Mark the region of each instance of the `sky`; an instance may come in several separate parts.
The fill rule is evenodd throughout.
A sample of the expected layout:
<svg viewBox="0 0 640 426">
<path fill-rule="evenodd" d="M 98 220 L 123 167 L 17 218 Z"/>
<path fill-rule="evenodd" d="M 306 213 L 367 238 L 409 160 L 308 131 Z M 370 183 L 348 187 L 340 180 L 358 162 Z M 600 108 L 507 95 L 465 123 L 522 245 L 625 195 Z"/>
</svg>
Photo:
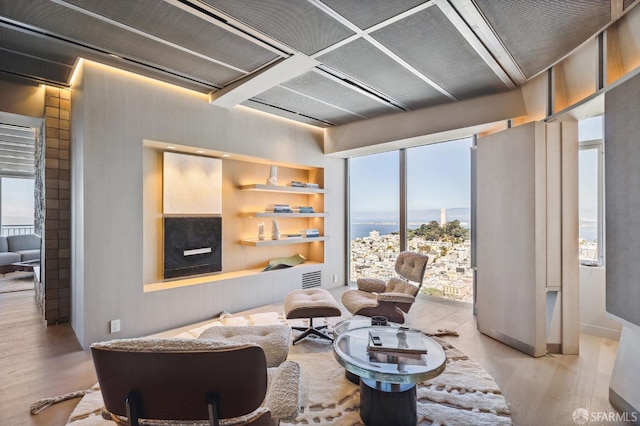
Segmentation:
<svg viewBox="0 0 640 426">
<path fill-rule="evenodd" d="M 581 220 L 597 221 L 598 211 L 598 161 L 599 155 L 597 150 L 589 149 L 579 151 L 579 174 L 578 178 L 579 188 L 579 215 Z M 603 130 L 602 116 L 599 116 L 581 121 L 578 128 L 580 141 L 589 141 L 603 138 Z"/>
<path fill-rule="evenodd" d="M 433 144 L 407 149 L 407 172 L 408 210 L 470 208 L 470 148 L 472 144 L 471 138 Z M 391 151 L 383 153 L 352 158 L 349 167 L 351 209 L 352 215 L 362 217 L 368 213 L 389 213 L 397 218 L 399 207 L 399 151 Z M 580 211 L 581 218 L 592 219 L 598 214 L 594 208 L 597 204 L 597 157 L 593 151 L 589 152 L 581 151 L 579 155 Z M 603 139 L 602 115 L 579 122 L 579 141 Z"/>
<path fill-rule="evenodd" d="M 34 218 L 34 186 L 33 179 L 9 178 L 2 178 L 2 194 L 1 198 L 2 216 L 2 225 L 28 225 L 33 224 Z"/>
<path fill-rule="evenodd" d="M 459 140 L 433 144 L 407 149 L 407 185 L 409 210 L 470 207 L 470 157 L 471 137 Z M 361 212 L 397 212 L 399 196 L 399 151 L 392 151 L 383 153 L 352 158 L 350 162 L 350 183 L 351 209 L 354 214 Z"/>
</svg>

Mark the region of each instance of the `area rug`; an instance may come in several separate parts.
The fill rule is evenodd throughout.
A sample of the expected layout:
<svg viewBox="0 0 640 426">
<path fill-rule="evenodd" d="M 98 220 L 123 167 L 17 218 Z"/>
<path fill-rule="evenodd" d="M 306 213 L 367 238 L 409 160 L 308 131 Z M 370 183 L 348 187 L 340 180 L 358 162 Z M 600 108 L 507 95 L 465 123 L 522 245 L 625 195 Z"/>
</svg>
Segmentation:
<svg viewBox="0 0 640 426">
<path fill-rule="evenodd" d="M 508 404 L 498 386 L 485 370 L 459 350 L 441 339 L 435 338 L 444 348 L 447 356 L 446 370 L 438 377 L 418 384 L 417 391 L 418 425 L 512 425 Z M 299 363 L 302 371 L 302 405 L 300 414 L 295 420 L 286 422 L 282 421 L 280 425 L 364 425 L 359 415 L 359 387 L 346 380 L 343 368 L 335 361 L 331 342 L 309 338 L 290 348 L 288 359 Z M 86 394 L 71 414 L 68 425 L 75 426 L 115 426 L 114 422 L 103 419 L 100 414 L 103 403 L 98 386 Z M 175 336 L 196 338 L 205 329 L 212 326 L 285 322 L 281 314 L 268 313 L 244 317 L 231 316 L 181 332 Z"/>
<path fill-rule="evenodd" d="M 6 293 L 19 291 L 34 290 L 34 281 L 33 274 L 29 272 L 25 273 L 23 272 L 21 273 L 14 273 L 8 274 L 1 278 L 0 279 L 0 293 Z"/>
</svg>

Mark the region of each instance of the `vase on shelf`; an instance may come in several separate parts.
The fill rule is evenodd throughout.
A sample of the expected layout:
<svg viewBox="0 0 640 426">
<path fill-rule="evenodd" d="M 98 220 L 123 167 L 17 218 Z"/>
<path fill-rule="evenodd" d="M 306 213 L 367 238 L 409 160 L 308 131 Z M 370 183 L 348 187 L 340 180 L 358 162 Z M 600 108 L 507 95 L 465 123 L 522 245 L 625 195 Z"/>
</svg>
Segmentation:
<svg viewBox="0 0 640 426">
<path fill-rule="evenodd" d="M 265 239 L 264 230 L 264 224 L 263 222 L 259 222 L 258 225 L 258 239 L 261 241 Z"/>
<path fill-rule="evenodd" d="M 280 237 L 280 233 L 278 223 L 276 219 L 273 219 L 272 222 L 272 240 L 278 240 Z"/>
<path fill-rule="evenodd" d="M 267 185 L 277 185 L 277 166 L 273 165 L 270 168 L 270 175 L 268 179 L 267 180 Z"/>
</svg>

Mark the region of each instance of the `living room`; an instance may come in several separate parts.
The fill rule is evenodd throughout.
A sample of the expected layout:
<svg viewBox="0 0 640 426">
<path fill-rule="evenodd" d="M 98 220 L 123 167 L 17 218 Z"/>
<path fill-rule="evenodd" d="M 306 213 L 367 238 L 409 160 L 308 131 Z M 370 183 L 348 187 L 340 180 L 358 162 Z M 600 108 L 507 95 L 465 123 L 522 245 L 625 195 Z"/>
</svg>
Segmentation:
<svg viewBox="0 0 640 426">
<path fill-rule="evenodd" d="M 320 273 L 321 286 L 337 296 L 349 285 L 348 262 L 347 157 L 448 140 L 475 134 L 480 138 L 538 121 L 576 121 L 572 115 L 585 117 L 604 113 L 603 94 L 623 83 L 637 81 L 638 48 L 632 49 L 631 35 L 622 45 L 631 53 L 624 57 L 627 64 L 615 80 L 585 96 L 578 82 L 574 88 L 569 78 L 588 56 L 599 50 L 597 36 L 552 69 L 567 78 L 550 115 L 547 109 L 547 73 L 543 73 L 515 90 L 400 113 L 403 126 L 396 125 L 400 117 L 390 115 L 327 128 L 301 123 L 243 106 L 228 108 L 211 105 L 209 95 L 135 74 L 90 58 L 78 61 L 68 88 L 32 86 L 12 76 L 0 83 L 12 96 L 3 99 L 0 109 L 9 115 L 44 116 L 47 96 L 68 96 L 70 103 L 70 233 L 68 306 L 54 322 L 68 323 L 84 351 L 96 341 L 149 335 L 203 321 L 224 312 L 238 313 L 265 306 L 280 310 L 286 295 L 299 288 L 306 273 Z M 162 196 L 162 152 L 170 151 L 222 159 L 222 273 L 174 280 L 161 279 Z M 319 183 L 324 192 L 316 210 L 325 216 L 306 219 L 309 228 L 320 228 L 325 240 L 295 245 L 253 246 L 238 243 L 257 236 L 256 218 L 240 216 L 276 201 L 272 195 L 241 190 L 241 186 L 264 184 L 273 165 L 278 167 L 280 185 L 297 180 Z M 308 261 L 297 267 L 262 273 L 270 259 L 289 256 L 299 251 Z M 638 9 L 634 4 L 618 22 L 620 38 L 637 27 Z M 564 305 L 565 325 L 570 318 L 574 329 L 557 333 L 575 341 L 582 321 L 576 319 L 577 307 Z M 582 312 L 594 317 L 608 317 L 602 298 L 598 310 Z M 564 345 L 567 350 L 570 340 L 557 339 L 543 344 Z M 282 221 L 286 232 L 298 231 L 297 225 Z M 109 324 L 117 319 L 121 330 L 112 334 Z M 605 320 L 597 318 L 588 324 L 600 328 Z M 305 195 L 305 201 L 317 195 Z"/>
</svg>

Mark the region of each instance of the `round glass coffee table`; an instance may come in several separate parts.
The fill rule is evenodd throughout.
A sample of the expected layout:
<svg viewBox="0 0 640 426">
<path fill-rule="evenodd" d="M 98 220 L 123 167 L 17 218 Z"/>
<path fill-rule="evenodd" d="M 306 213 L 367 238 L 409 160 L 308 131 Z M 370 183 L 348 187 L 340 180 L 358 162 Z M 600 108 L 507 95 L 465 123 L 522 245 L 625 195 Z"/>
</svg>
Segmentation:
<svg viewBox="0 0 640 426">
<path fill-rule="evenodd" d="M 441 345 L 420 331 L 407 328 L 391 323 L 386 326 L 371 326 L 369 321 L 356 319 L 351 323 L 346 321 L 335 326 L 334 353 L 337 361 L 350 373 L 360 378 L 360 416 L 367 426 L 388 425 L 415 425 L 417 421 L 416 383 L 436 377 L 444 371 L 446 363 L 446 355 Z M 404 353 L 400 351 L 390 351 L 369 350 L 371 334 L 386 337 L 400 336 L 422 348 L 427 353 Z"/>
</svg>

